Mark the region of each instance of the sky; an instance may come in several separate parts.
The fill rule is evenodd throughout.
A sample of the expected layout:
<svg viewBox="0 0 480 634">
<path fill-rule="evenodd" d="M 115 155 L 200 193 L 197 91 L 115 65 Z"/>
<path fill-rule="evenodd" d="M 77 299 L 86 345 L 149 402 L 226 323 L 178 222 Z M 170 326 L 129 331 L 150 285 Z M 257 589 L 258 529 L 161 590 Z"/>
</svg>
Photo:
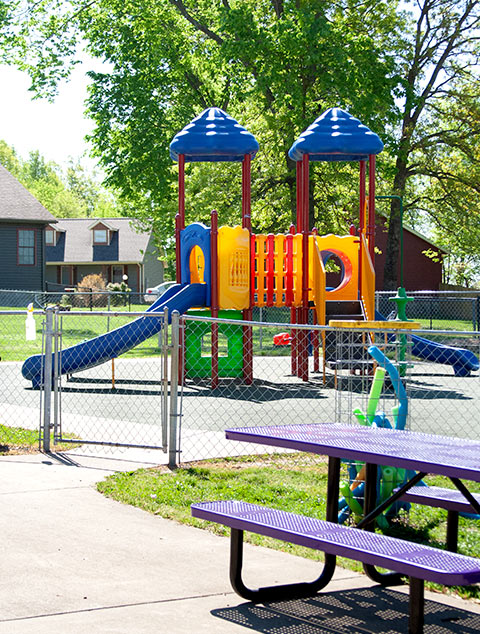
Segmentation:
<svg viewBox="0 0 480 634">
<path fill-rule="evenodd" d="M 84 117 L 84 104 L 87 94 L 88 79 L 85 75 L 86 68 L 81 65 L 74 69 L 70 80 L 60 85 L 58 95 L 52 104 L 44 99 L 33 100 L 29 91 L 30 81 L 28 75 L 8 66 L 0 65 L 0 82 L 2 97 L 0 101 L 0 138 L 15 148 L 20 157 L 27 159 L 30 151 L 37 150 L 49 161 L 53 161 L 62 166 L 67 165 L 69 157 L 81 160 L 82 165 L 93 171 L 96 162 L 87 156 L 89 147 L 84 139 L 85 135 L 93 130 L 93 123 Z"/>
</svg>

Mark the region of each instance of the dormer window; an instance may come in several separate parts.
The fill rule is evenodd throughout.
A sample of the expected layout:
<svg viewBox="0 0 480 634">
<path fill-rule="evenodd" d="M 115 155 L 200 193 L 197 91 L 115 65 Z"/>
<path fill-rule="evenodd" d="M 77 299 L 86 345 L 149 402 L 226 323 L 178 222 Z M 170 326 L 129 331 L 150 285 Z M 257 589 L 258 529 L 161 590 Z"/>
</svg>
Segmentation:
<svg viewBox="0 0 480 634">
<path fill-rule="evenodd" d="M 92 242 L 93 246 L 108 246 L 111 242 L 115 233 L 116 233 L 117 229 L 109 223 L 103 220 L 96 220 L 88 227 L 91 232 L 92 238 Z"/>
<path fill-rule="evenodd" d="M 45 244 L 48 246 L 55 246 L 56 231 L 52 229 L 49 228 L 45 230 Z"/>
<path fill-rule="evenodd" d="M 108 243 L 108 230 L 104 228 L 95 228 L 93 231 L 93 244 L 96 245 L 104 245 Z"/>
</svg>

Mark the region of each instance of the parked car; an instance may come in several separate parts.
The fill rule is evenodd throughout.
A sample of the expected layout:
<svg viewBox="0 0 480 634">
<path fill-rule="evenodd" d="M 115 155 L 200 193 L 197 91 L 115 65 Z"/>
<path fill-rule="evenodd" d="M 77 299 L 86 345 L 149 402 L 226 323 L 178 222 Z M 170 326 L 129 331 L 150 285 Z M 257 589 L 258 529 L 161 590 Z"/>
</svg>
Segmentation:
<svg viewBox="0 0 480 634">
<path fill-rule="evenodd" d="M 145 301 L 150 303 L 155 301 L 172 286 L 178 282 L 172 281 L 166 281 L 156 286 L 152 287 L 146 289 L 144 297 Z"/>
</svg>

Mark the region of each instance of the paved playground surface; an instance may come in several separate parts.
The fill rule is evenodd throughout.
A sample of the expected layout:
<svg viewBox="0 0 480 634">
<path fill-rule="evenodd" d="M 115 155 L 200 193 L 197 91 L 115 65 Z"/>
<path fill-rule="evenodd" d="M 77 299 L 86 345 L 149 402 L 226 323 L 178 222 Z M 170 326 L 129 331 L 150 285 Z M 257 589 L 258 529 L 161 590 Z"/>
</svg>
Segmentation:
<svg viewBox="0 0 480 634">
<path fill-rule="evenodd" d="M 95 490 L 95 483 L 116 470 L 130 470 L 150 464 L 139 459 L 129 462 L 124 454 L 104 459 L 88 457 L 80 452 L 57 455 L 39 455 L 0 457 L 0 498 L 2 502 L 2 574 L 0 578 L 0 634 L 80 634 L 85 632 L 127 634 L 166 632 L 174 634 L 221 634 L 255 632 L 263 633 L 286 632 L 290 634 L 354 632 L 383 634 L 406 631 L 408 603 L 404 588 L 378 589 L 364 576 L 339 568 L 328 590 L 310 599 L 255 606 L 233 594 L 228 577 L 229 539 L 167 520 L 105 498 Z M 316 578 L 318 571 L 315 562 L 268 549 L 246 545 L 246 582 L 253 585 Z M 477 633 L 480 628 L 480 605 L 440 594 L 427 593 L 426 614 L 430 633 Z"/>
</svg>

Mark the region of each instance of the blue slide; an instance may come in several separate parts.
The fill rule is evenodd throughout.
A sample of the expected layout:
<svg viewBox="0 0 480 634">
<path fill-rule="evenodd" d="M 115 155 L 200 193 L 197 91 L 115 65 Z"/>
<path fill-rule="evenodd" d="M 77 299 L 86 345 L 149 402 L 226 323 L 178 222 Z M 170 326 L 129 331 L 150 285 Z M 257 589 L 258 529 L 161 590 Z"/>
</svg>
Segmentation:
<svg viewBox="0 0 480 634">
<path fill-rule="evenodd" d="M 471 371 L 475 371 L 479 370 L 480 366 L 479 360 L 474 353 L 469 350 L 444 345 L 412 334 L 412 354 L 420 359 L 453 366 L 455 376 L 463 377 L 470 376 Z M 387 321 L 385 317 L 376 310 L 376 319 L 383 321 Z"/>
<path fill-rule="evenodd" d="M 139 317 L 130 323 L 87 341 L 72 346 L 61 351 L 60 374 L 69 374 L 96 366 L 115 358 L 159 332 L 162 326 L 162 320 L 148 317 Z M 153 304 L 145 312 L 150 313 L 162 313 L 164 308 L 168 308 L 170 317 L 172 311 L 176 310 L 182 314 L 190 308 L 205 305 L 207 284 L 179 284 L 171 287 Z M 32 388 L 39 388 L 43 381 L 43 375 L 44 355 L 40 354 L 27 358 L 22 367 L 22 374 L 25 379 L 32 380 Z"/>
<path fill-rule="evenodd" d="M 420 359 L 453 366 L 455 376 L 463 377 L 470 376 L 470 372 L 479 370 L 480 365 L 478 359 L 474 353 L 469 350 L 448 346 L 425 339 L 416 335 L 412 335 L 412 354 Z"/>
</svg>

